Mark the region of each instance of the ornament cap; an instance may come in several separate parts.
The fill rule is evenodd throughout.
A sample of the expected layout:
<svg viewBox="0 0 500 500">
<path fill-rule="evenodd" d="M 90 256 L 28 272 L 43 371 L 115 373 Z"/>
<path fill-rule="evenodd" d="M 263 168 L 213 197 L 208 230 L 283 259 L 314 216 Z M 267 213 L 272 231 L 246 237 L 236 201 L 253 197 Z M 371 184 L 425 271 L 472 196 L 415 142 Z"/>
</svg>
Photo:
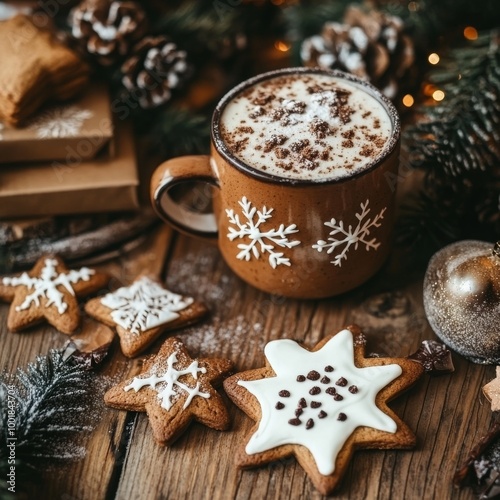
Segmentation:
<svg viewBox="0 0 500 500">
<path fill-rule="evenodd" d="M 500 241 L 497 241 L 494 245 L 494 246 L 492 250 L 492 254 L 498 258 L 500 258 Z"/>
</svg>

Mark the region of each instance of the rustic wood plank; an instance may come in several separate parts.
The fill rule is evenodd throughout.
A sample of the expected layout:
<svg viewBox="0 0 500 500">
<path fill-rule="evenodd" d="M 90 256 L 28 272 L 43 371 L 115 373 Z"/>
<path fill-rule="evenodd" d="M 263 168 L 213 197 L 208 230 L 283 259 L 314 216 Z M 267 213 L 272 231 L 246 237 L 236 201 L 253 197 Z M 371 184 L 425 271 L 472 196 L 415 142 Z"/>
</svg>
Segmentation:
<svg viewBox="0 0 500 500">
<path fill-rule="evenodd" d="M 412 280 L 396 289 L 389 265 L 385 273 L 360 290 L 340 298 L 314 302 L 289 300 L 261 293 L 245 285 L 226 268 L 216 249 L 186 238 L 179 238 L 168 269 L 167 283 L 208 303 L 212 311 L 212 318 L 203 324 L 183 331 L 179 335 L 195 355 L 231 357 L 239 370 L 260 366 L 264 361 L 262 349 L 266 342 L 274 338 L 287 337 L 313 344 L 325 335 L 355 321 L 361 325 L 369 336 L 368 349 L 396 356 L 405 356 L 416 350 L 423 339 L 435 337 L 426 322 L 421 299 L 421 280 Z M 491 413 L 479 390 L 493 375 L 493 368 L 473 365 L 455 355 L 456 374 L 432 378 L 425 375 L 410 392 L 393 402 L 392 406 L 417 433 L 418 445 L 415 451 L 360 451 L 356 453 L 338 494 L 338 498 L 473 498 L 469 490 L 458 492 L 451 487 L 451 479 L 459 462 L 489 425 Z M 293 458 L 252 471 L 237 471 L 232 462 L 233 451 L 254 424 L 243 413 L 230 406 L 233 423 L 230 431 L 221 434 L 194 424 L 181 439 L 170 448 L 161 448 L 153 441 L 146 415 L 138 415 L 116 494 L 117 499 L 190 498 L 321 498 Z M 386 294 L 388 281 L 392 291 Z M 387 306 L 387 314 L 379 313 Z"/>
<path fill-rule="evenodd" d="M 271 339 L 287 337 L 313 344 L 325 335 L 334 332 L 352 322 L 360 324 L 368 336 L 368 351 L 402 357 L 416 350 L 423 339 L 435 337 L 426 322 L 422 304 L 422 278 L 402 273 L 399 266 L 388 265 L 381 274 L 360 289 L 342 297 L 321 301 L 295 301 L 267 295 L 243 284 L 224 264 L 216 247 L 180 236 L 175 243 L 165 277 L 168 287 L 204 301 L 212 311 L 211 317 L 200 324 L 177 332 L 194 355 L 230 357 L 239 370 L 260 366 L 264 363 L 263 347 Z M 321 498 L 293 458 L 250 471 L 237 471 L 232 462 L 233 451 L 253 426 L 253 421 L 228 402 L 233 423 L 229 432 L 221 433 L 193 424 L 183 437 L 170 448 L 161 448 L 154 442 L 146 415 L 103 409 L 102 420 L 90 438 L 86 459 L 48 475 L 44 498 L 119 499 L 195 498 L 236 499 Z M 417 434 L 418 447 L 410 451 L 357 451 L 336 497 L 344 499 L 379 498 L 432 498 L 464 500 L 474 498 L 469 490 L 454 491 L 451 480 L 456 467 L 489 426 L 493 414 L 480 391 L 482 386 L 494 376 L 494 368 L 474 365 L 454 354 L 456 373 L 433 378 L 425 376 L 405 395 L 390 404 Z M 10 369 L 24 364 L 66 338 L 49 327 L 41 327 L 28 334 L 1 334 L 0 364 Z M 122 380 L 138 368 L 139 361 L 126 361 L 116 349 L 100 374 L 107 382 Z M 120 282 L 130 282 L 135 276 L 137 266 L 120 261 L 105 266 Z M 158 274 L 164 263 L 155 257 L 158 248 L 148 256 L 150 268 L 142 261 L 142 268 Z M 162 248 L 167 248 L 171 235 L 166 235 Z M 162 341 L 158 341 L 148 352 L 155 352 Z M 2 306 L 0 313 L 5 318 L 6 307 Z"/>
</svg>

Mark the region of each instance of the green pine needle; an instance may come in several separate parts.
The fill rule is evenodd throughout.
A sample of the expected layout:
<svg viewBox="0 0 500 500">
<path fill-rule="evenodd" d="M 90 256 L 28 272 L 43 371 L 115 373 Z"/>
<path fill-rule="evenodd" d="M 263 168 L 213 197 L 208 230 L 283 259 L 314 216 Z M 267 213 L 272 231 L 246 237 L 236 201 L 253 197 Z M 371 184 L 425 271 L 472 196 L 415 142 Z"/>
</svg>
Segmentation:
<svg viewBox="0 0 500 500">
<path fill-rule="evenodd" d="M 174 40 L 191 55 L 208 50 L 215 53 L 220 49 L 222 41 L 233 36 L 239 31 L 241 31 L 240 10 L 239 6 L 231 7 L 230 3 L 221 1 L 221 9 L 217 8 L 217 0 L 213 3 L 192 1 L 185 2 L 156 23 L 151 31 L 156 34 L 165 34 Z"/>
<path fill-rule="evenodd" d="M 499 32 L 494 30 L 481 36 L 467 47 L 454 50 L 430 76 L 430 80 L 445 92 L 445 99 L 437 105 L 431 105 L 424 108 L 422 121 L 406 132 L 405 143 L 412 166 L 426 171 L 425 191 L 412 202 L 405 205 L 400 223 L 399 240 L 414 248 L 438 248 L 454 240 L 477 237 L 492 240 L 497 237 L 500 224 L 498 215 L 500 202 L 500 71 Z"/>
<path fill-rule="evenodd" d="M 93 384 L 93 376 L 81 365 L 72 363 L 71 358 L 65 359 L 63 350 L 51 350 L 47 356 L 37 356 L 36 361 L 24 369 L 19 369 L 15 375 L 4 373 L 0 375 L 0 471 L 3 481 L 10 466 L 9 461 L 12 457 L 7 445 L 15 441 L 16 494 L 27 480 L 33 482 L 37 477 L 37 471 L 48 462 L 82 459 L 85 449 L 77 444 L 82 435 L 92 429 L 94 416 L 92 412 L 93 404 L 89 397 Z M 0 498 L 10 498 L 7 483 L 2 481 L 0 485 Z"/>
<path fill-rule="evenodd" d="M 168 108 L 157 115 L 150 134 L 150 140 L 152 149 L 163 158 L 166 158 L 188 154 L 201 154 L 208 153 L 210 142 L 210 122 L 207 116 L 193 113 L 189 111 L 172 108 Z"/>
</svg>

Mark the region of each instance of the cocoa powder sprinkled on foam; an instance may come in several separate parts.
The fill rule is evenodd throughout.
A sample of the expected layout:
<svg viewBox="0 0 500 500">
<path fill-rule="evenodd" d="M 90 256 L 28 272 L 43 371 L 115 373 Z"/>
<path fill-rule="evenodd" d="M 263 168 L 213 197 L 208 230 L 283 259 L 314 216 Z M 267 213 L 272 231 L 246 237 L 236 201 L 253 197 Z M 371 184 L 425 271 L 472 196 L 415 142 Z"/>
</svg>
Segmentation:
<svg viewBox="0 0 500 500">
<path fill-rule="evenodd" d="M 282 177 L 317 180 L 325 178 L 342 178 L 362 169 L 381 154 L 391 133 L 390 117 L 379 102 L 355 84 L 325 75 L 292 74 L 280 76 L 266 80 L 244 90 L 225 107 L 221 122 L 221 134 L 229 150 L 250 166 Z M 273 152 L 272 156 L 260 153 Z"/>
<path fill-rule="evenodd" d="M 274 134 L 271 138 L 266 141 L 265 142 L 264 150 L 265 152 L 269 152 L 275 148 L 276 147 L 284 144 L 288 139 L 288 137 L 282 134 L 278 135 Z"/>
<path fill-rule="evenodd" d="M 366 145 L 362 147 L 359 153 L 360 155 L 365 157 L 369 157 L 373 156 L 374 152 L 374 148 L 373 147 L 369 145 Z"/>
<path fill-rule="evenodd" d="M 235 132 L 238 134 L 253 134 L 254 132 L 253 128 L 248 126 L 244 126 L 236 128 Z"/>
<path fill-rule="evenodd" d="M 275 156 L 280 159 L 284 159 L 288 157 L 290 154 L 290 150 L 286 148 L 277 147 L 274 151 Z"/>
</svg>

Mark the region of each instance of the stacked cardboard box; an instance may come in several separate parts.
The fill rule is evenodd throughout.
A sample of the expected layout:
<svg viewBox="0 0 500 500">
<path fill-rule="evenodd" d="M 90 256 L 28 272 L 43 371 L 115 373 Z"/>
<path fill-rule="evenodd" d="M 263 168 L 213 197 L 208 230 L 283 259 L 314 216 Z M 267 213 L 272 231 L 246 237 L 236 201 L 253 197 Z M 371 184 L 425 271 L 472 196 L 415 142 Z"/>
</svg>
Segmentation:
<svg viewBox="0 0 500 500">
<path fill-rule="evenodd" d="M 110 107 L 109 96 L 105 88 L 97 85 L 90 87 L 84 95 L 76 101 L 42 109 L 22 128 L 17 129 L 4 126 L 0 129 L 0 218 L 130 210 L 138 209 L 137 188 L 139 183 L 133 137 L 130 124 L 123 122 L 113 122 Z"/>
</svg>

